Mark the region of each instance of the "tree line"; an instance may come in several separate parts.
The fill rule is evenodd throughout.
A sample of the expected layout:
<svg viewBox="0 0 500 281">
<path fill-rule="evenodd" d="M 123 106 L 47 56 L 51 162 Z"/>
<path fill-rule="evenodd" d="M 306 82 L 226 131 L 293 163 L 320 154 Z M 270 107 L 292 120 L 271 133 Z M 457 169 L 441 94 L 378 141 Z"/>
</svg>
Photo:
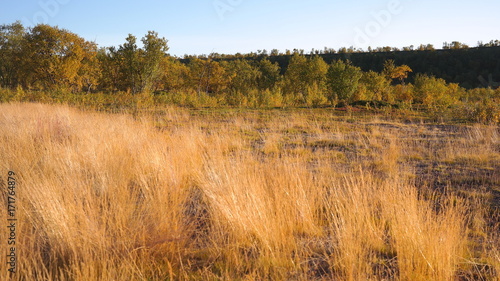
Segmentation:
<svg viewBox="0 0 500 281">
<path fill-rule="evenodd" d="M 143 43 L 140 48 L 136 36 L 129 35 L 119 47 L 101 47 L 67 30 L 43 24 L 30 28 L 24 28 L 20 22 L 0 26 L 0 84 L 3 88 L 42 91 L 62 90 L 73 93 L 79 92 L 88 94 L 103 92 L 115 95 L 149 93 L 153 94 L 165 102 L 183 105 L 218 105 L 260 107 L 291 106 L 333 106 L 360 103 L 376 106 L 417 106 L 430 109 L 444 109 L 462 102 L 497 101 L 500 93 L 492 87 L 481 89 L 466 89 L 457 82 L 450 82 L 431 74 L 435 69 L 424 71 L 413 71 L 421 65 L 400 62 L 405 52 L 392 52 L 392 57 L 383 52 L 354 53 L 350 55 L 315 53 L 307 55 L 299 50 L 286 54 L 268 55 L 263 51 L 253 56 L 222 56 L 215 54 L 207 56 L 187 56 L 182 59 L 168 55 L 168 41 L 152 30 L 139 40 Z M 426 50 L 411 53 L 433 54 L 432 60 L 445 65 L 448 53 L 439 53 L 425 45 Z M 469 50 L 467 46 L 454 43 L 441 52 L 461 52 Z M 496 49 L 497 43 L 491 41 L 491 45 L 477 49 Z M 471 55 L 457 54 L 464 59 L 470 59 Z M 498 57 L 491 64 L 498 68 Z M 471 59 L 471 64 L 482 61 Z"/>
</svg>

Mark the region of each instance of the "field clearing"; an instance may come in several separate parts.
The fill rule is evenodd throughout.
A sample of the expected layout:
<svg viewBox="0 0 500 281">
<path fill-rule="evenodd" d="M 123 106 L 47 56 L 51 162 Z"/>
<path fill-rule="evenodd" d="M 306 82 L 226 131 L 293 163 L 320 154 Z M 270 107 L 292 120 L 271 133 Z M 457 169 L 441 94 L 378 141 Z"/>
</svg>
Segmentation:
<svg viewBox="0 0 500 281">
<path fill-rule="evenodd" d="M 80 110 L 60 105 L 24 104 L 1 104 L 0 109 L 0 159 L 2 196 L 6 197 L 6 173 L 10 170 L 18 174 L 18 272 L 10 279 L 7 271 L 0 272 L 1 280 L 500 280 L 500 127 L 384 117 L 373 115 L 341 115 L 328 109 L 280 110 L 190 110 L 170 107 L 142 114 L 114 114 Z M 7 243 L 1 242 L 0 253 L 8 253 Z M 7 222 L 7 212 L 1 212 L 0 219 Z M 7 264 L 6 256 L 1 254 L 0 263 Z"/>
</svg>

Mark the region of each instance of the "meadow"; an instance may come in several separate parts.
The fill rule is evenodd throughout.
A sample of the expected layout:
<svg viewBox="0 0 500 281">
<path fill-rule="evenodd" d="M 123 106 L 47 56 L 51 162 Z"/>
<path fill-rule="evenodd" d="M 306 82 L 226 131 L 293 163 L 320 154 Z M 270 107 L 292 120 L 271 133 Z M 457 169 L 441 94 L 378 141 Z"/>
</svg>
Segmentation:
<svg viewBox="0 0 500 281">
<path fill-rule="evenodd" d="M 2 200 L 7 201 L 7 172 L 15 171 L 17 179 L 17 272 L 11 275 L 2 265 L 1 280 L 286 280 L 500 280 L 500 129 L 498 125 L 462 123 L 416 115 L 384 113 L 343 112 L 329 108 L 304 109 L 189 109 L 167 106 L 132 112 L 101 112 L 67 106 L 35 103 L 0 103 L 0 184 Z M 0 264 L 6 264 L 9 245 L 2 230 Z M 0 212 L 1 225 L 7 222 L 7 209 Z"/>
</svg>

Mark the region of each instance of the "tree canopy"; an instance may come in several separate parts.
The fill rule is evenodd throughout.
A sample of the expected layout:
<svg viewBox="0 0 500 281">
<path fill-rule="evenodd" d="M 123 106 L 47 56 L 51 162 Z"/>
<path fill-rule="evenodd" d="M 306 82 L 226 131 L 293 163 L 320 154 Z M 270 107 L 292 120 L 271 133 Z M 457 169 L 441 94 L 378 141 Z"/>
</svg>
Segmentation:
<svg viewBox="0 0 500 281">
<path fill-rule="evenodd" d="M 373 49 L 368 53 L 352 48 L 313 50 L 308 55 L 304 50 L 296 49 L 284 52 L 261 50 L 255 53 L 229 55 L 215 54 L 179 58 L 168 55 L 168 40 L 151 30 L 140 39 L 130 33 L 119 46 L 98 48 L 96 43 L 87 40 L 67 30 L 43 24 L 28 28 L 23 27 L 19 21 L 12 24 L 0 26 L 0 86 L 4 88 L 93 94 L 102 92 L 118 95 L 153 94 L 171 102 L 182 105 L 211 104 L 234 106 L 319 106 L 375 101 L 381 104 L 404 104 L 436 110 L 441 110 L 455 106 L 460 102 L 500 102 L 500 90 L 496 90 L 500 84 L 500 43 L 496 40 L 473 48 L 458 42 L 446 43 L 443 50 L 436 50 L 433 45 L 410 46 L 401 50 L 388 47 Z M 478 86 L 491 89 L 464 90 Z"/>
</svg>

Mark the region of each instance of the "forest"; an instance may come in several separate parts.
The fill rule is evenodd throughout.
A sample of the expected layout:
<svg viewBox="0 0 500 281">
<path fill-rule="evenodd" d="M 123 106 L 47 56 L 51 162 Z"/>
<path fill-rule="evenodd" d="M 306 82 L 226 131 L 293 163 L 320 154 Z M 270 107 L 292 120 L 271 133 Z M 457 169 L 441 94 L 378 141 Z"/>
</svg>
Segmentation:
<svg viewBox="0 0 500 281">
<path fill-rule="evenodd" d="M 193 107 L 323 107 L 367 106 L 427 110 L 434 112 L 450 111 L 469 120 L 490 123 L 500 122 L 500 92 L 498 88 L 500 79 L 500 44 L 498 40 L 472 47 L 459 42 L 444 43 L 443 49 L 437 50 L 431 45 L 412 46 L 401 49 L 388 47 L 377 48 L 366 51 L 351 48 L 312 50 L 308 55 L 302 50 L 286 50 L 283 54 L 277 50 L 260 50 L 256 53 L 227 55 L 217 54 L 177 57 L 168 54 L 168 40 L 151 30 L 139 40 L 130 34 L 119 47 L 101 47 L 67 30 L 42 24 L 26 29 L 19 21 L 12 24 L 0 26 L 0 84 L 2 88 L 1 101 L 20 100 L 36 101 L 49 99 L 79 103 L 83 100 L 109 106 L 119 106 L 140 99 L 150 103 L 162 103 Z"/>
</svg>

